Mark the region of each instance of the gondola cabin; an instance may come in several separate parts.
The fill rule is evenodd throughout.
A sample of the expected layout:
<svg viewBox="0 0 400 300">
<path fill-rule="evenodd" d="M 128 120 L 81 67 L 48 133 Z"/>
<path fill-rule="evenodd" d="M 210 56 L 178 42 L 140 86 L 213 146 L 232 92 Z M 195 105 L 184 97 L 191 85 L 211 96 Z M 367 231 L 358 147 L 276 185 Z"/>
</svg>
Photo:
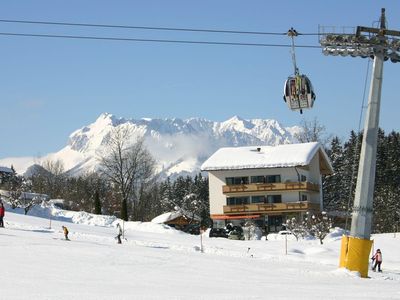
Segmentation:
<svg viewBox="0 0 400 300">
<path fill-rule="evenodd" d="M 300 110 L 300 114 L 302 111 L 304 109 L 312 108 L 316 97 L 311 83 L 307 76 L 303 75 L 296 75 L 294 76 L 290 76 L 286 81 L 284 87 L 284 100 L 288 105 L 291 110 Z"/>
</svg>

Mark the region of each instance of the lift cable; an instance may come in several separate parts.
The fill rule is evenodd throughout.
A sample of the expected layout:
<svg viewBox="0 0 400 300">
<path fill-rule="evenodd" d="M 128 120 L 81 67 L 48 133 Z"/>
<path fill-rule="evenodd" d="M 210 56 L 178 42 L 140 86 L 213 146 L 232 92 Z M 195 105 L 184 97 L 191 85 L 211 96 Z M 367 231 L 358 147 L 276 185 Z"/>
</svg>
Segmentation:
<svg viewBox="0 0 400 300">
<path fill-rule="evenodd" d="M 248 46 L 271 47 L 292 47 L 292 45 L 282 44 L 251 43 L 235 42 L 206 41 L 180 40 L 158 39 L 127 38 L 119 37 L 108 37 L 94 36 L 72 35 L 64 35 L 44 34 L 22 33 L 0 32 L 0 36 L 6 36 L 29 37 L 52 38 L 76 39 L 99 40 L 116 41 L 139 42 L 147 42 L 170 43 L 193 44 L 223 45 L 236 46 Z M 310 48 L 319 49 L 322 47 L 319 45 L 296 45 L 296 47 L 301 48 Z"/>
<path fill-rule="evenodd" d="M 283 36 L 287 34 L 286 32 L 281 33 L 273 32 L 249 31 L 228 30 L 210 29 L 183 28 L 167 27 L 160 27 L 140 26 L 122 25 L 100 24 L 81 23 L 61 22 L 39 21 L 24 20 L 20 20 L 0 19 L 0 23 L 12 23 L 27 24 L 44 25 L 67 26 L 89 27 L 108 28 L 131 29 L 150 30 L 177 31 L 196 32 L 213 33 L 236 34 L 264 35 L 276 35 Z M 299 33 L 299 35 L 318 35 L 318 33 L 304 33 L 306 34 Z"/>
<path fill-rule="evenodd" d="M 292 27 L 287 33 L 287 34 L 291 39 L 291 47 L 292 61 L 294 68 L 294 73 L 295 75 L 299 75 L 299 71 L 296 63 L 295 48 L 294 37 L 297 37 L 298 35 L 297 31 Z"/>
</svg>

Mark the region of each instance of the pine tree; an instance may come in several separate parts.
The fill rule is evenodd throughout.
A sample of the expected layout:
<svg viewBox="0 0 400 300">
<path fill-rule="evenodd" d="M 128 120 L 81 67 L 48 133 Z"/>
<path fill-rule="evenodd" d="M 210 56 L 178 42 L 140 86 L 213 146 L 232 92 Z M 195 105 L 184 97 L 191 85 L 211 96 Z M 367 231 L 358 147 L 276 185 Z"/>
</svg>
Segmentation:
<svg viewBox="0 0 400 300">
<path fill-rule="evenodd" d="M 176 205 L 173 198 L 173 191 L 172 184 L 169 177 L 164 181 L 160 184 L 160 195 L 161 207 L 164 213 L 165 212 L 172 211 Z"/>
<path fill-rule="evenodd" d="M 342 191 L 341 191 L 343 199 L 347 199 L 346 204 L 346 222 L 345 227 L 346 231 L 350 226 L 349 222 L 350 220 L 348 217 L 352 210 L 353 205 L 358 173 L 360 154 L 362 142 L 362 133 L 357 134 L 353 131 L 351 131 L 349 140 L 344 144 L 343 153 L 342 185 Z"/>
<path fill-rule="evenodd" d="M 95 193 L 94 198 L 94 213 L 100 215 L 101 215 L 101 205 L 99 192 L 98 189 Z"/>
<path fill-rule="evenodd" d="M 391 210 L 393 213 L 392 220 L 393 230 L 398 232 L 400 228 L 400 202 L 398 198 L 400 194 L 400 134 L 392 131 L 388 138 L 388 145 L 389 143 L 388 152 L 388 160 L 390 163 L 388 167 L 390 171 L 389 174 L 392 185 L 391 195 L 390 196 Z"/>
<path fill-rule="evenodd" d="M 379 128 L 378 133 L 377 153 L 376 158 L 376 165 L 375 182 L 374 191 L 373 210 L 374 214 L 373 223 L 373 227 L 375 232 L 385 232 L 387 229 L 387 223 L 386 219 L 390 213 L 387 199 L 390 193 L 390 183 L 388 180 L 388 174 L 387 168 L 388 158 L 387 139 L 385 138 L 385 134 L 383 130 Z"/>
<path fill-rule="evenodd" d="M 334 211 L 338 212 L 342 211 L 346 211 L 347 207 L 347 197 L 343 193 L 343 174 L 344 170 L 343 159 L 344 161 L 343 152 L 343 148 L 340 141 L 338 137 L 334 137 L 331 142 L 330 150 L 328 150 L 328 155 L 331 161 L 334 172 L 333 174 L 325 176 L 323 182 L 323 187 L 324 207 L 330 211 Z"/>
</svg>

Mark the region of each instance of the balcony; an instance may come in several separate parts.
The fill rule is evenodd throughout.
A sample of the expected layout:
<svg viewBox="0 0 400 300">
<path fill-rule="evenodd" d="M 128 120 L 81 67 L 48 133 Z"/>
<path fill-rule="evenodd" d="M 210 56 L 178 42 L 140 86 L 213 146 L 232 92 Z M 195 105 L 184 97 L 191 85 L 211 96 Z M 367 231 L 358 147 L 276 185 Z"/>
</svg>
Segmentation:
<svg viewBox="0 0 400 300">
<path fill-rule="evenodd" d="M 265 214 L 272 213 L 280 213 L 299 212 L 311 210 L 320 210 L 320 205 L 315 203 L 311 203 L 307 201 L 300 202 L 278 203 L 263 203 L 255 204 L 233 205 L 227 205 L 223 206 L 223 213 L 230 215 L 247 213 L 252 214 L 267 213 Z"/>
<path fill-rule="evenodd" d="M 247 193 L 260 192 L 278 192 L 293 191 L 300 192 L 298 191 L 307 192 L 319 192 L 320 188 L 318 184 L 314 184 L 309 182 L 286 182 L 284 183 L 254 183 L 250 184 L 230 185 L 226 185 L 222 186 L 223 194 Z"/>
</svg>

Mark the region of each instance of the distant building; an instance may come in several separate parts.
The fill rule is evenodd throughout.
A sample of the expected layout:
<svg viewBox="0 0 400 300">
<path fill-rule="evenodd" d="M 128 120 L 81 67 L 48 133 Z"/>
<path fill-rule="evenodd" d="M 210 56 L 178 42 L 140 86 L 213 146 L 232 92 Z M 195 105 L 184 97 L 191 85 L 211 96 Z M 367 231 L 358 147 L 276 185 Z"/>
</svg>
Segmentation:
<svg viewBox="0 0 400 300">
<path fill-rule="evenodd" d="M 13 169 L 8 167 L 0 166 L 0 184 L 7 182 L 7 180 L 11 178 L 11 176 L 15 173 Z"/>
<path fill-rule="evenodd" d="M 50 199 L 50 198 L 47 194 L 43 194 L 27 192 L 21 192 L 20 196 L 19 197 L 20 200 L 29 201 L 35 200 L 40 201 L 49 201 Z M 6 190 L 0 190 L 0 196 L 1 196 L 7 199 L 8 198 L 10 198 L 10 192 Z"/>
<path fill-rule="evenodd" d="M 209 179 L 210 213 L 215 227 L 223 227 L 228 222 L 239 225 L 252 218 L 257 225 L 269 232 L 276 232 L 282 229 L 282 225 L 287 218 L 303 216 L 307 211 L 321 212 L 322 208 L 322 196 L 321 175 L 331 174 L 333 170 L 329 159 L 322 146 L 316 143 L 291 144 L 275 146 L 245 147 L 238 147 L 222 148 L 215 152 L 201 167 L 202 171 L 208 171 Z"/>
<path fill-rule="evenodd" d="M 201 219 L 197 215 L 193 215 L 189 213 L 186 213 L 181 210 L 177 210 L 179 211 L 168 212 L 158 216 L 151 220 L 152 223 L 163 224 L 165 224 L 180 230 L 184 230 L 188 225 L 193 224 L 199 224 Z"/>
<path fill-rule="evenodd" d="M 2 166 L 0 166 L 0 173 L 5 174 L 11 174 L 15 172 L 10 168 Z"/>
</svg>

